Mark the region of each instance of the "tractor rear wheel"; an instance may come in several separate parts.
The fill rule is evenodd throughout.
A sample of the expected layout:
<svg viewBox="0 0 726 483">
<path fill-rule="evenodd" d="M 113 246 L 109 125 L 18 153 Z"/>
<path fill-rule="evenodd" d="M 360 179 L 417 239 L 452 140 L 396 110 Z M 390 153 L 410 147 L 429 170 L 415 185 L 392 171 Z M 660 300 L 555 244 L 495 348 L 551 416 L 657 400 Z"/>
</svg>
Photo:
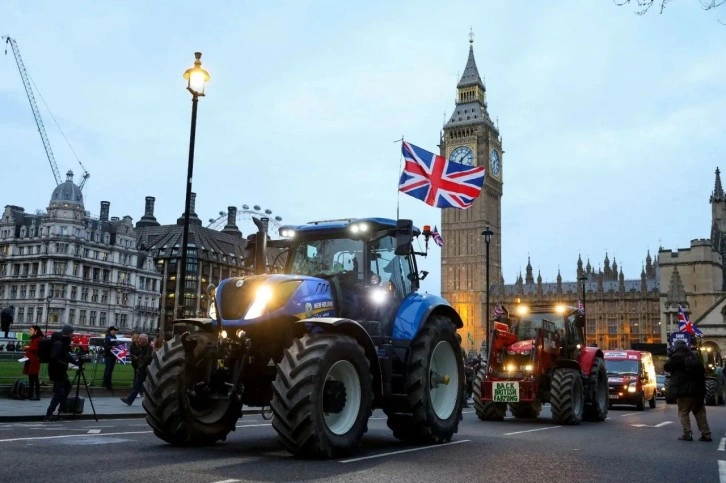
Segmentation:
<svg viewBox="0 0 726 483">
<path fill-rule="evenodd" d="M 404 414 L 388 413 L 388 424 L 396 438 L 404 440 L 414 440 L 424 443 L 440 443 L 449 442 L 458 429 L 463 403 L 462 393 L 465 382 L 462 350 L 456 338 L 455 326 L 447 316 L 433 316 L 420 330 L 410 346 L 410 354 L 406 370 L 406 379 L 404 384 L 410 413 Z"/>
<path fill-rule="evenodd" d="M 588 420 L 598 422 L 606 421 L 609 405 L 609 394 L 608 379 L 606 367 L 604 360 L 597 356 L 593 361 L 589 381 L 590 387 L 595 389 L 590 391 L 590 396 L 594 399 L 587 401 L 584 411 L 584 417 Z"/>
<path fill-rule="evenodd" d="M 145 394 L 143 406 L 147 414 L 146 419 L 156 436 L 172 445 L 185 446 L 207 445 L 226 438 L 230 431 L 235 429 L 236 421 L 240 418 L 242 404 L 231 397 L 226 399 L 206 398 L 194 395 L 196 383 L 209 383 L 202 377 L 208 373 L 208 365 L 217 361 L 196 360 L 198 370 L 187 370 L 187 357 L 195 357 L 186 353 L 180 336 L 169 341 L 165 341 L 163 346 L 154 353 L 144 385 Z M 217 338 L 211 334 L 200 334 L 197 347 L 202 347 Z"/>
<path fill-rule="evenodd" d="M 584 394 L 582 380 L 579 370 L 567 368 L 558 368 L 553 371 L 550 396 L 551 410 L 554 422 L 558 424 L 573 425 L 581 424 L 584 410 Z"/>
<path fill-rule="evenodd" d="M 306 334 L 302 338 L 294 339 L 292 345 L 284 351 L 283 360 L 277 365 L 277 374 L 273 384 L 273 395 L 271 406 L 274 416 L 272 423 L 282 443 L 293 455 L 317 458 L 329 458 L 348 453 L 357 447 L 367 429 L 367 423 L 370 416 L 373 395 L 370 365 L 362 346 L 350 336 L 328 333 L 321 333 L 314 335 Z"/>
<path fill-rule="evenodd" d="M 538 417 L 541 411 L 542 406 L 540 401 L 535 401 L 531 403 L 510 403 L 509 408 L 512 414 L 515 418 L 524 419 L 533 419 Z"/>
<path fill-rule="evenodd" d="M 666 404 L 672 404 L 676 403 L 676 398 L 671 395 L 671 381 L 670 377 L 666 377 L 665 379 L 664 386 L 664 391 Z"/>
</svg>

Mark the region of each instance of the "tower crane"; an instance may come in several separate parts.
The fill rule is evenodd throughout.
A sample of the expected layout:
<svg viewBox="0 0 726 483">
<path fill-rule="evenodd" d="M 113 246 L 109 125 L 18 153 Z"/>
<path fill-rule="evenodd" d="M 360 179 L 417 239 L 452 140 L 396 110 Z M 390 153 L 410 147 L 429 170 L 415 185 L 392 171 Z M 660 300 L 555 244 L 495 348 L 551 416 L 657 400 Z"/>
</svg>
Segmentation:
<svg viewBox="0 0 726 483">
<path fill-rule="evenodd" d="M 59 185 L 63 182 L 42 120 L 34 95 L 29 77 L 20 53 L 19 49 L 15 40 L 9 36 L 3 36 L 6 42 L 6 48 L 5 53 L 7 56 L 7 44 L 9 44 L 14 55 L 19 72 L 27 95 L 42 142 L 57 185 Z M 82 164 L 79 159 L 78 161 L 83 171 L 82 179 L 79 188 L 82 189 L 90 175 Z"/>
</svg>

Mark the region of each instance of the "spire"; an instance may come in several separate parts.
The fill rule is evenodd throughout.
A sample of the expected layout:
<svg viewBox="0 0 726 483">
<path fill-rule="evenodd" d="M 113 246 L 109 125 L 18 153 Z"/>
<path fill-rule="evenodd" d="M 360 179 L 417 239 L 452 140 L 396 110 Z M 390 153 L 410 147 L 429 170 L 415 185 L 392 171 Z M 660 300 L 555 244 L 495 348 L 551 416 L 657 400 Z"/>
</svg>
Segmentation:
<svg viewBox="0 0 726 483">
<path fill-rule="evenodd" d="M 717 166 L 715 173 L 715 186 L 714 191 L 711 197 L 711 202 L 716 201 L 720 201 L 724 199 L 724 193 L 720 177 L 720 171 Z"/>
<path fill-rule="evenodd" d="M 592 273 L 592 266 L 591 266 L 589 258 L 588 258 L 586 266 L 586 273 L 588 274 Z"/>
<path fill-rule="evenodd" d="M 456 126 L 460 126 L 485 123 L 498 134 L 498 130 L 491 120 L 487 111 L 486 92 L 485 86 L 479 74 L 474 56 L 473 45 L 473 32 L 471 32 L 469 42 L 470 44 L 467 62 L 460 80 L 457 85 L 456 105 L 453 113 L 444 127 L 448 128 Z"/>
<path fill-rule="evenodd" d="M 578 279 L 582 277 L 584 273 L 583 266 L 583 262 L 581 256 L 581 254 L 578 254 L 577 269 L 577 277 Z"/>
<path fill-rule="evenodd" d="M 621 293 L 625 292 L 625 279 L 623 271 L 622 272 L 622 268 L 619 273 L 619 290 Z"/>
<path fill-rule="evenodd" d="M 556 293 L 559 295 L 563 294 L 562 293 L 562 277 L 559 269 L 558 267 L 558 272 L 556 280 Z"/>
<path fill-rule="evenodd" d="M 525 283 L 529 284 L 533 284 L 534 282 L 533 273 L 533 269 L 531 263 L 530 257 L 528 255 L 528 263 L 526 267 L 526 276 Z"/>
<path fill-rule="evenodd" d="M 481 79 L 477 68 L 473 50 L 474 36 L 473 31 L 470 31 L 469 37 L 470 37 L 469 43 L 470 43 L 468 59 L 462 76 L 456 88 L 468 87 L 477 85 L 485 91 L 486 90 L 484 84 Z"/>
</svg>

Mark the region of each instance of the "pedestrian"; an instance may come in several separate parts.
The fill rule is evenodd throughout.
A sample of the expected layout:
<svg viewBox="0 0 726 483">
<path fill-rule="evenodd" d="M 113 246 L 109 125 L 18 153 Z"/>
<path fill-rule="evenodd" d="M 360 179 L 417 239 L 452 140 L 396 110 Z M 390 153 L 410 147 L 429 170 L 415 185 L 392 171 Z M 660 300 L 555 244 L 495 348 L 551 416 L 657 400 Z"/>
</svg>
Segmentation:
<svg viewBox="0 0 726 483">
<path fill-rule="evenodd" d="M 125 397 L 120 398 L 122 402 L 130 406 L 142 390 L 144 382 L 146 378 L 148 370 L 147 369 L 152 360 L 153 354 L 153 349 L 151 345 L 147 334 L 140 334 L 138 338 L 138 345 L 139 347 L 137 363 L 138 366 L 136 375 L 131 392 Z"/>
<path fill-rule="evenodd" d="M 684 433 L 677 439 L 685 441 L 693 441 L 691 428 L 690 413 L 692 412 L 695 418 L 697 426 L 701 434 L 699 441 L 712 442 L 712 437 L 707 420 L 704 401 L 705 393 L 705 370 L 701 359 L 698 353 L 691 350 L 684 339 L 676 339 L 673 344 L 673 352 L 664 364 L 664 370 L 671 374 L 670 383 L 670 394 L 677 399 L 678 413 L 682 428 Z"/>
<path fill-rule="evenodd" d="M 25 349 L 25 356 L 29 359 L 24 363 L 23 373 L 28 376 L 28 396 L 29 400 L 40 400 L 39 394 L 40 386 L 39 380 L 40 362 L 38 353 L 40 340 L 43 338 L 43 333 L 38 325 L 34 325 L 29 328 L 30 338 L 30 342 Z"/>
<path fill-rule="evenodd" d="M 50 361 L 48 365 L 48 374 L 49 378 L 53 383 L 53 395 L 45 415 L 44 421 L 56 421 L 60 419 L 59 416 L 54 414 L 57 407 L 62 407 L 70 391 L 71 384 L 67 375 L 69 368 L 76 368 L 71 365 L 70 349 L 71 339 L 74 329 L 71 325 L 65 324 L 61 331 L 53 333 L 51 337 L 51 348 Z"/>
<path fill-rule="evenodd" d="M 13 323 L 14 310 L 14 306 L 10 306 L 5 308 L 0 311 L 0 328 L 4 333 L 4 338 L 9 338 L 9 333 L 10 327 Z"/>
<path fill-rule="evenodd" d="M 133 333 L 131 338 L 131 342 L 129 352 L 131 360 L 131 364 L 133 372 L 133 381 L 135 381 L 137 373 L 138 365 L 138 357 L 140 348 L 138 340 L 139 340 L 139 333 Z"/>
<path fill-rule="evenodd" d="M 109 390 L 113 390 L 112 383 L 112 376 L 115 364 L 116 364 L 117 358 L 113 351 L 113 350 L 118 344 L 116 335 L 118 328 L 114 326 L 110 326 L 107 330 L 105 335 L 103 347 L 104 351 L 104 359 L 105 367 L 103 379 L 103 387 Z"/>
</svg>

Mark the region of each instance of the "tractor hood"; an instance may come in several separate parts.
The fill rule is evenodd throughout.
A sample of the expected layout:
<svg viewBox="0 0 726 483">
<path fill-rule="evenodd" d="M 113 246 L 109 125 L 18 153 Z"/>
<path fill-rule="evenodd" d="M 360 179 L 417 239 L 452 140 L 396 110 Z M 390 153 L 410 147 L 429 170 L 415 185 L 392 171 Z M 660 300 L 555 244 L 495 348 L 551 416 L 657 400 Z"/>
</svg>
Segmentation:
<svg viewBox="0 0 726 483">
<path fill-rule="evenodd" d="M 530 339 L 516 342 L 511 345 L 507 348 L 507 354 L 512 355 L 527 355 L 531 353 L 533 349 L 534 345 L 534 339 Z"/>
<path fill-rule="evenodd" d="M 223 326 L 233 325 L 237 326 L 259 323 L 273 318 L 286 317 L 297 319 L 313 317 L 334 316 L 336 311 L 329 282 L 315 277 L 297 275 L 263 274 L 244 277 L 236 277 L 223 280 L 216 289 L 215 296 L 219 313 Z"/>
</svg>

